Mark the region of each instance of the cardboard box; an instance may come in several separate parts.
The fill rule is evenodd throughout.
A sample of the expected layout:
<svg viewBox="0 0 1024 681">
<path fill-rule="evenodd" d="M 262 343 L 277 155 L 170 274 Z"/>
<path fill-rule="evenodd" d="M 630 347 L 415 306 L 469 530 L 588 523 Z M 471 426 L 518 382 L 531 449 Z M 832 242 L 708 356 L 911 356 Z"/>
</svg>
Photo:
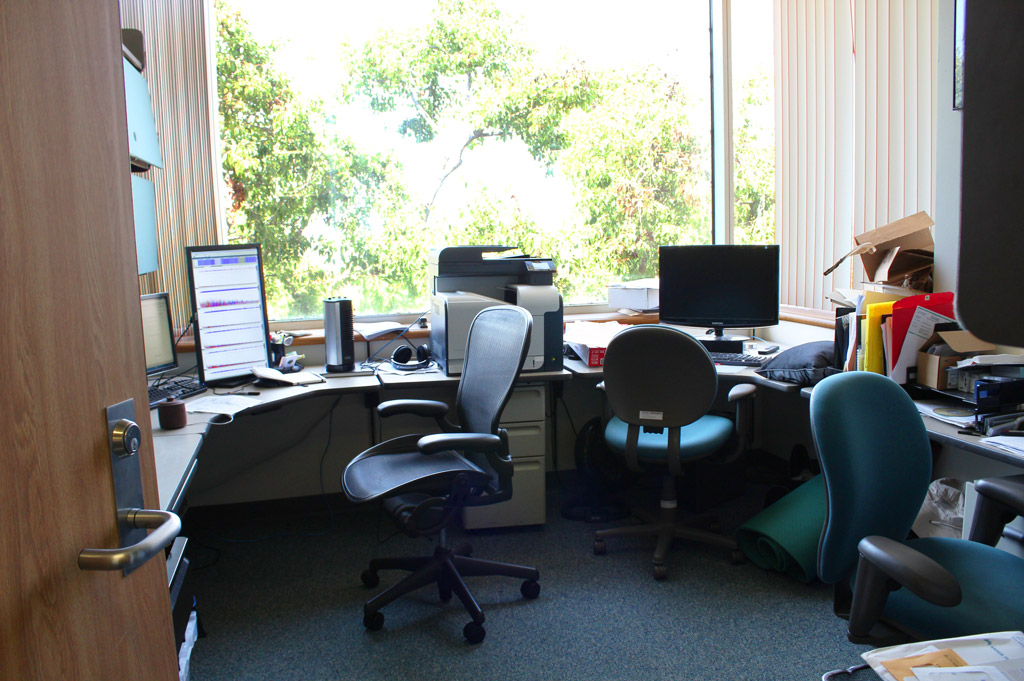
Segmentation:
<svg viewBox="0 0 1024 681">
<path fill-rule="evenodd" d="M 917 376 L 917 384 L 940 390 L 957 389 L 958 376 L 952 376 L 954 383 L 950 383 L 950 374 L 949 369 L 955 367 L 959 361 L 970 355 L 993 350 L 995 346 L 977 338 L 967 331 L 959 329 L 955 330 L 936 330 L 924 344 L 918 353 Z M 947 344 L 957 354 L 946 356 L 941 356 L 927 353 L 928 349 L 937 344 Z"/>
<path fill-rule="evenodd" d="M 659 308 L 659 283 L 657 279 L 644 279 L 619 284 L 615 284 L 608 287 L 608 306 L 613 309 L 627 309 L 641 311 Z"/>
<path fill-rule="evenodd" d="M 930 271 L 934 260 L 934 243 L 931 232 L 934 221 L 923 211 L 853 237 L 856 247 L 836 261 L 823 275 L 828 275 L 847 259 L 853 256 L 860 256 L 868 282 L 900 286 L 913 275 Z"/>
</svg>

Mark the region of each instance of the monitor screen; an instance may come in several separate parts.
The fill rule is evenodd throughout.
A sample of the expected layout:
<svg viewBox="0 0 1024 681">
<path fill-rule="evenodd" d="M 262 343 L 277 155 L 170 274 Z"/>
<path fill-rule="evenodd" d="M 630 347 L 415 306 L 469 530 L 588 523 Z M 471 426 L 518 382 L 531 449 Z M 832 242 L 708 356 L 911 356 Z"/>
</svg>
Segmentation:
<svg viewBox="0 0 1024 681">
<path fill-rule="evenodd" d="M 660 320 L 665 323 L 714 328 L 717 336 L 721 336 L 723 328 L 752 328 L 778 324 L 779 309 L 780 253 L 778 245 L 697 245 L 693 246 L 661 246 L 659 250 L 660 302 Z"/>
<path fill-rule="evenodd" d="M 209 385 L 241 385 L 252 378 L 251 367 L 266 367 L 269 363 L 269 340 L 260 246 L 256 244 L 240 245 L 191 247 L 186 248 L 187 268 L 193 314 L 196 351 L 200 380 Z"/>
<path fill-rule="evenodd" d="M 147 377 L 178 367 L 175 346 L 175 339 L 172 324 L 168 292 L 141 295 L 142 324 Z"/>
</svg>

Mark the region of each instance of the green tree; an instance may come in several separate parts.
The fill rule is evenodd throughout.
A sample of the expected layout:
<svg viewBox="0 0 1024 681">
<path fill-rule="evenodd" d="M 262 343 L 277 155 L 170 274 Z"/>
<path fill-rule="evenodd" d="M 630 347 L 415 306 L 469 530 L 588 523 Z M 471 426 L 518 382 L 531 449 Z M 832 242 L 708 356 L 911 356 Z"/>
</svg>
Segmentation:
<svg viewBox="0 0 1024 681">
<path fill-rule="evenodd" d="M 734 217 L 734 242 L 744 244 L 772 243 L 774 239 L 774 212 L 775 148 L 772 128 L 763 126 L 763 121 L 772 120 L 770 91 L 772 82 L 766 73 L 749 80 L 744 89 L 734 134 L 735 171 L 734 194 L 735 198 Z"/>
<path fill-rule="evenodd" d="M 560 255 L 567 266 L 587 272 L 587 279 L 575 282 L 580 294 L 600 295 L 609 280 L 656 276 L 659 244 L 705 243 L 709 237 L 709 207 L 706 200 L 708 181 L 702 162 L 703 149 L 693 132 L 687 116 L 687 100 L 678 83 L 652 67 L 641 73 L 601 73 L 601 98 L 591 110 L 576 112 L 569 119 L 567 127 L 571 143 L 558 164 L 576 187 L 581 224 L 577 231 L 578 241 Z"/>
<path fill-rule="evenodd" d="M 432 196 L 415 199 L 404 188 L 402 165 L 389 152 L 367 151 L 335 123 L 322 102 L 301 100 L 272 65 L 273 48 L 256 44 L 239 12 L 218 0 L 218 85 L 221 101 L 225 177 L 233 197 L 228 222 L 232 239 L 263 242 L 269 290 L 280 308 L 293 315 L 318 314 L 323 295 L 343 294 L 353 298 L 358 312 L 383 312 L 420 307 L 425 303 L 427 248 L 440 245 L 498 243 L 557 260 L 561 274 L 556 280 L 567 299 L 601 299 L 608 280 L 656 274 L 658 244 L 707 242 L 710 216 L 707 154 L 687 117 L 687 99 L 678 84 L 653 67 L 634 72 L 597 72 L 569 56 L 560 65 L 540 67 L 532 48 L 521 39 L 518 22 L 486 0 L 439 0 L 428 22 L 403 32 L 384 31 L 342 61 L 351 69 L 339 81 L 341 104 L 366 106 L 388 123 L 396 138 L 427 144 L 451 141 Z M 440 192 L 454 182 L 468 155 L 486 145 L 522 145 L 541 171 L 567 178 L 573 188 L 578 212 L 571 225 L 537 225 L 522 209 L 512 191 L 475 187 L 459 211 L 431 215 Z"/>
</svg>

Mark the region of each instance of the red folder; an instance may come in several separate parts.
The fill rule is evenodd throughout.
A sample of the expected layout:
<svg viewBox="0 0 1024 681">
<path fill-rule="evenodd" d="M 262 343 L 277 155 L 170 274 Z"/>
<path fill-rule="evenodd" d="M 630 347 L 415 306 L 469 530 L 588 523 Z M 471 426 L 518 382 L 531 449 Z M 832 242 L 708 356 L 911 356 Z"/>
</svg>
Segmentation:
<svg viewBox="0 0 1024 681">
<path fill-rule="evenodd" d="M 954 295 L 951 291 L 934 293 L 911 296 L 895 301 L 892 313 L 892 353 L 889 359 L 891 369 L 899 356 L 914 313 L 917 307 L 922 306 L 944 316 L 955 319 L 954 304 Z"/>
</svg>

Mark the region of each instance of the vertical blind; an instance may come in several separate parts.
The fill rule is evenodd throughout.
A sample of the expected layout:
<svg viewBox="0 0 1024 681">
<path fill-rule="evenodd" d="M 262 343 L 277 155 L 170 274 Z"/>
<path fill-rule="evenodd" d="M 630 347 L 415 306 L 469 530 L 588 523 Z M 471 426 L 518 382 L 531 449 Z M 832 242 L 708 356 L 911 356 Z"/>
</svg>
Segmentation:
<svg viewBox="0 0 1024 681">
<path fill-rule="evenodd" d="M 776 122 L 776 237 L 782 252 L 782 303 L 828 310 L 827 296 L 835 288 L 859 288 L 864 274 L 857 261 L 847 262 L 826 278 L 821 273 L 853 246 L 853 236 L 924 209 L 934 214 L 935 141 L 938 5 L 930 0 L 775 0 Z"/>
<path fill-rule="evenodd" d="M 224 233 L 220 197 L 220 176 L 216 115 L 217 109 L 212 4 L 206 0 L 120 0 L 121 26 L 142 31 L 146 56 L 143 74 L 148 84 L 164 166 L 147 171 L 143 176 L 154 182 L 156 195 L 156 218 L 159 265 L 157 272 L 140 276 L 140 288 L 143 293 L 169 291 L 174 325 L 180 329 L 186 326 L 190 314 L 184 253 L 185 246 L 216 244 Z"/>
</svg>

